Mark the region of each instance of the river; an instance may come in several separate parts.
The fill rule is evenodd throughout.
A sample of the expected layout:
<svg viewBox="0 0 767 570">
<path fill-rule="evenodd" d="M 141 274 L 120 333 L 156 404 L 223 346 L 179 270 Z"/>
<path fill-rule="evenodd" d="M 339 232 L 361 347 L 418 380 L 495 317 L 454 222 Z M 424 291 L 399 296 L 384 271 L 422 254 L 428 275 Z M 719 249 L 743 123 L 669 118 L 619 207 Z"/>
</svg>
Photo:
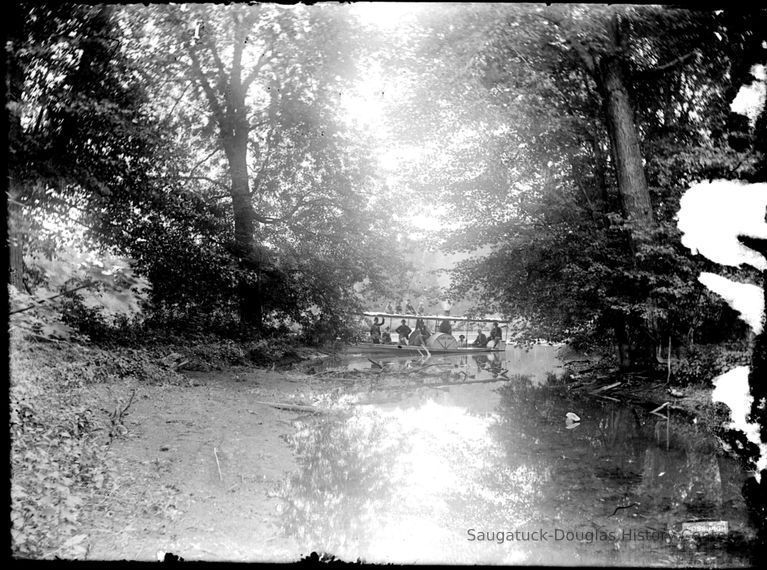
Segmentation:
<svg viewBox="0 0 767 570">
<path fill-rule="evenodd" d="M 329 361 L 324 370 L 358 378 L 335 399 L 336 413 L 300 420 L 290 438 L 300 467 L 283 485 L 282 533 L 307 549 L 349 561 L 412 563 L 439 563 L 740 566 L 749 564 L 742 540 L 752 535 L 740 491 L 744 476 L 736 463 L 722 454 L 718 442 L 691 421 L 671 414 L 668 420 L 623 403 L 569 394 L 559 380 L 562 371 L 554 346 L 540 345 L 528 350 L 510 348 L 503 354 L 379 360 L 351 355 Z M 579 422 L 566 419 L 568 413 L 577 415 Z"/>
</svg>

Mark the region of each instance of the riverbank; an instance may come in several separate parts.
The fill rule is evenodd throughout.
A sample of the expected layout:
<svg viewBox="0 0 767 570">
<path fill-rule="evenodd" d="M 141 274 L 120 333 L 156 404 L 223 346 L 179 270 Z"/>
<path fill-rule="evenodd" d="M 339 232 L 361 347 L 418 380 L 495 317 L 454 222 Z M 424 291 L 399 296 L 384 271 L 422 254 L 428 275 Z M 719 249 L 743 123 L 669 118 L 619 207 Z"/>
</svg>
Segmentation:
<svg viewBox="0 0 767 570">
<path fill-rule="evenodd" d="M 37 558 L 124 559 L 154 560 L 160 552 L 180 553 L 190 559 L 213 560 L 225 553 L 228 560 L 295 560 L 302 554 L 301 545 L 282 538 L 280 483 L 298 467 L 289 436 L 310 419 L 326 412 L 353 390 L 358 392 L 381 376 L 382 369 L 370 362 L 367 370 L 339 373 L 322 369 L 323 354 L 308 348 L 291 348 L 288 355 L 274 351 L 270 365 L 256 367 L 243 347 L 175 346 L 147 349 L 102 349 L 78 344 L 18 344 L 12 352 L 11 416 L 12 424 L 12 532 L 15 556 Z M 645 385 L 639 379 L 563 375 L 561 388 L 591 398 L 623 401 L 647 410 L 669 403 L 658 413 L 685 414 L 688 422 L 713 433 L 727 419 L 726 411 L 710 402 L 710 390 L 691 386 L 674 396 L 663 383 Z M 467 378 L 428 365 L 399 373 L 405 382 L 462 382 Z"/>
<path fill-rule="evenodd" d="M 284 438 L 297 414 L 259 401 L 299 405 L 316 400 L 316 390 L 308 375 L 283 371 L 293 363 L 323 356 L 307 347 L 272 352 L 269 368 L 255 368 L 244 349 L 209 345 L 106 349 L 70 343 L 30 343 L 17 341 L 12 344 L 10 363 L 12 554 L 22 558 L 131 559 L 154 560 L 158 551 L 178 551 L 204 555 L 206 551 L 235 553 L 225 543 L 235 537 L 240 544 L 249 544 L 256 558 L 263 541 L 273 535 L 279 501 L 269 495 L 285 473 L 294 468 L 293 454 Z M 173 542 L 182 535 L 186 544 Z M 285 560 L 295 560 L 294 550 Z"/>
</svg>

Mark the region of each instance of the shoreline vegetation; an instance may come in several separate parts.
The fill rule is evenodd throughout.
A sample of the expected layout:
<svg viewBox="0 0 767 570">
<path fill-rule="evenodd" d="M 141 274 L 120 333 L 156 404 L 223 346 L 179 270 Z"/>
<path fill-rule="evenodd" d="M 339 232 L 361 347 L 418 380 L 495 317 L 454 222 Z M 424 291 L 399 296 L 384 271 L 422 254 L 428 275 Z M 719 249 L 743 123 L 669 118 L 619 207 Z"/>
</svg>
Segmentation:
<svg viewBox="0 0 767 570">
<path fill-rule="evenodd" d="M 138 437 L 134 431 L 142 429 L 130 416 L 146 402 L 171 406 L 182 394 L 199 399 L 195 389 L 219 389 L 233 399 L 232 386 L 261 386 L 263 391 L 250 402 L 255 408 L 249 430 L 275 430 L 286 412 L 316 413 L 313 399 L 341 381 L 330 371 L 318 372 L 329 352 L 279 341 L 242 343 L 210 337 L 195 343 L 177 341 L 150 347 L 102 346 L 71 342 L 42 342 L 25 340 L 18 335 L 11 340 L 10 363 L 12 509 L 14 555 L 23 558 L 84 558 L 107 554 L 89 541 L 105 517 L 116 517 L 131 526 L 141 514 L 125 505 L 118 507 L 111 498 L 122 495 L 131 503 L 131 495 L 151 482 L 136 480 L 127 485 L 120 457 L 115 454 L 113 442 Z M 699 382 L 681 385 L 672 377 L 669 384 L 661 367 L 654 371 L 621 374 L 610 358 L 587 357 L 569 350 L 564 353 L 564 374 L 550 374 L 549 384 L 580 396 L 626 403 L 660 415 L 674 414 L 717 436 L 730 417 L 727 407 L 711 402 L 710 376 L 701 376 Z M 141 503 L 141 513 L 156 511 L 161 516 L 179 516 L 184 509 L 176 505 L 168 515 L 169 490 L 153 488 Z M 280 464 L 291 465 L 292 452 L 287 444 L 276 439 L 270 449 Z M 265 512 L 264 519 L 276 525 L 274 511 Z M 371 366 L 370 377 L 380 371 Z M 272 487 L 280 477 L 275 474 Z"/>
</svg>

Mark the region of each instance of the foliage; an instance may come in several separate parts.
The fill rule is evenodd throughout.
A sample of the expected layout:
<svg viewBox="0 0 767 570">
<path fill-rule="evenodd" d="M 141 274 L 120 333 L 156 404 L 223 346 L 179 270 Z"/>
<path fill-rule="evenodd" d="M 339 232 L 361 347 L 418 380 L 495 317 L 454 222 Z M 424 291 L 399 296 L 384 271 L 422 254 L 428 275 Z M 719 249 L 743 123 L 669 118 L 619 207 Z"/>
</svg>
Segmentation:
<svg viewBox="0 0 767 570">
<path fill-rule="evenodd" d="M 90 321 L 99 323 L 107 327 L 121 320 L 136 316 L 139 312 L 149 286 L 146 280 L 136 275 L 129 262 L 122 258 L 108 254 L 99 255 L 93 251 L 84 253 L 73 248 L 61 249 L 49 257 L 40 253 L 27 256 L 26 263 L 28 280 L 24 281 L 28 291 L 19 291 L 9 284 L 11 326 L 43 339 L 60 340 L 70 340 L 74 331 L 70 324 L 87 334 L 87 330 L 80 326 L 86 319 L 72 317 L 73 309 L 83 315 L 87 314 Z"/>
<path fill-rule="evenodd" d="M 447 15 L 433 16 L 422 22 L 427 37 L 404 61 L 430 70 L 419 78 L 418 91 L 403 106 L 410 114 L 400 131 L 433 150 L 410 166 L 422 194 L 439 196 L 451 205 L 450 215 L 462 223 L 442 245 L 447 250 L 471 254 L 454 272 L 453 296 L 472 294 L 479 309 L 492 305 L 494 310 L 529 320 L 528 336 L 550 338 L 628 336 L 620 341 L 642 348 L 645 359 L 671 336 L 675 345 L 726 340 L 725 330 L 737 336 L 743 329 L 721 301 L 705 293 L 696 276 L 708 265 L 681 246 L 674 218 L 682 191 L 693 181 L 706 177 L 756 177 L 764 160 L 755 144 L 751 127 L 728 111 L 733 97 L 750 80 L 742 68 L 765 61 L 763 10 L 750 13 L 697 11 L 660 7 L 491 6 L 466 8 L 452 7 Z M 616 21 L 623 36 L 623 59 L 630 97 L 637 103 L 634 123 L 639 132 L 656 228 L 628 224 L 622 203 L 603 90 L 585 67 L 609 56 L 610 30 Z M 437 156 L 442 152 L 438 170 L 425 165 Z"/>
<path fill-rule="evenodd" d="M 672 383 L 679 385 L 708 384 L 716 377 L 738 366 L 747 366 L 749 362 L 748 352 L 741 350 L 734 350 L 726 346 L 716 345 L 698 345 L 688 352 L 678 364 L 672 364 Z"/>
<path fill-rule="evenodd" d="M 239 312 L 238 296 L 258 297 L 267 323 L 286 318 L 310 327 L 321 315 L 334 320 L 354 303 L 353 285 L 366 279 L 375 287 L 385 288 L 385 268 L 398 266 L 395 255 L 379 238 L 379 228 L 387 223 L 385 210 L 377 209 L 382 183 L 373 176 L 369 138 L 345 124 L 338 114 L 339 96 L 352 73 L 353 35 L 340 11 L 330 7 L 320 10 L 271 6 L 236 7 L 20 5 L 14 15 L 19 21 L 10 41 L 12 197 L 20 208 L 13 232 L 28 256 L 63 247 L 60 234 L 43 241 L 47 219 L 84 228 L 81 237 L 135 259 L 135 269 L 153 284 L 145 308 L 149 323 L 196 328 L 233 322 Z M 248 167 L 253 174 L 249 206 L 234 205 L 230 185 L 236 180 L 226 151 L 232 149 L 217 127 L 216 104 L 230 105 L 224 86 L 233 71 L 241 73 L 246 124 Z M 237 241 L 237 219 L 243 209 L 254 212 L 255 259 L 244 260 Z M 88 302 L 70 308 L 70 320 L 82 320 L 95 335 L 111 323 L 99 321 Z M 204 82 L 212 83 L 218 100 L 207 99 Z M 240 62 L 232 58 L 231 45 L 243 48 Z"/>
</svg>

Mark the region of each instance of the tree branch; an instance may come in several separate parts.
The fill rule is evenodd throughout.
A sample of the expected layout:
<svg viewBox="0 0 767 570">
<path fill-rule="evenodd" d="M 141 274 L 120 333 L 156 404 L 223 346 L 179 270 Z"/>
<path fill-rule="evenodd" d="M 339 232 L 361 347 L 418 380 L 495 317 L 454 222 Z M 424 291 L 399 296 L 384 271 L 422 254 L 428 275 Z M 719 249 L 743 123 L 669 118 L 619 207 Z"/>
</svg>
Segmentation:
<svg viewBox="0 0 767 570">
<path fill-rule="evenodd" d="M 259 58 L 243 82 L 243 88 L 246 90 L 255 79 L 258 75 L 259 71 L 263 68 L 264 64 L 270 59 L 273 54 L 272 50 L 266 49 L 259 57 Z M 267 59 L 267 54 L 270 56 Z"/>
<path fill-rule="evenodd" d="M 226 122 L 226 117 L 221 107 L 215 92 L 208 82 L 202 70 L 196 51 L 192 45 L 188 43 L 187 47 L 192 63 L 192 70 L 195 77 L 205 93 L 215 117 L 219 123 L 219 127 L 223 132 Z"/>
<path fill-rule="evenodd" d="M 198 168 L 205 162 L 217 153 L 223 149 L 216 147 L 207 155 L 196 163 L 189 171 L 189 176 L 191 176 L 194 171 Z"/>
<path fill-rule="evenodd" d="M 90 281 L 85 284 L 68 290 L 63 291 L 63 292 L 37 301 L 31 305 L 10 312 L 7 314 L 12 315 L 17 314 L 34 308 L 44 303 L 65 295 L 75 292 L 82 289 L 89 288 L 97 283 L 94 281 Z"/>
<path fill-rule="evenodd" d="M 177 175 L 172 178 L 183 180 L 203 180 L 208 182 L 215 186 L 224 190 L 229 194 L 229 188 L 225 185 L 211 178 L 206 176 L 196 175 Z"/>
<path fill-rule="evenodd" d="M 190 80 L 184 88 L 182 92 L 174 102 L 173 106 L 171 108 L 160 121 L 160 124 L 162 124 L 174 113 L 175 109 L 188 90 L 191 86 L 194 80 Z"/>
<path fill-rule="evenodd" d="M 539 13 L 539 16 L 545 20 L 557 26 L 564 33 L 565 41 L 573 48 L 590 75 L 594 76 L 596 73 L 596 63 L 594 57 L 578 38 L 574 37 L 571 32 L 563 27 L 561 18 L 556 18 L 544 13 Z"/>
<path fill-rule="evenodd" d="M 664 64 L 651 68 L 636 71 L 634 74 L 636 77 L 643 78 L 649 77 L 655 75 L 659 75 L 670 69 L 674 68 L 682 64 L 699 53 L 697 48 L 682 56 L 680 56 Z"/>
<path fill-rule="evenodd" d="M 209 23 L 206 18 L 203 21 L 203 27 L 206 29 L 202 35 L 204 38 L 205 43 L 209 50 L 219 70 L 220 76 L 222 79 L 226 77 L 226 69 L 219 55 L 214 41 L 212 36 L 209 32 Z"/>
</svg>

